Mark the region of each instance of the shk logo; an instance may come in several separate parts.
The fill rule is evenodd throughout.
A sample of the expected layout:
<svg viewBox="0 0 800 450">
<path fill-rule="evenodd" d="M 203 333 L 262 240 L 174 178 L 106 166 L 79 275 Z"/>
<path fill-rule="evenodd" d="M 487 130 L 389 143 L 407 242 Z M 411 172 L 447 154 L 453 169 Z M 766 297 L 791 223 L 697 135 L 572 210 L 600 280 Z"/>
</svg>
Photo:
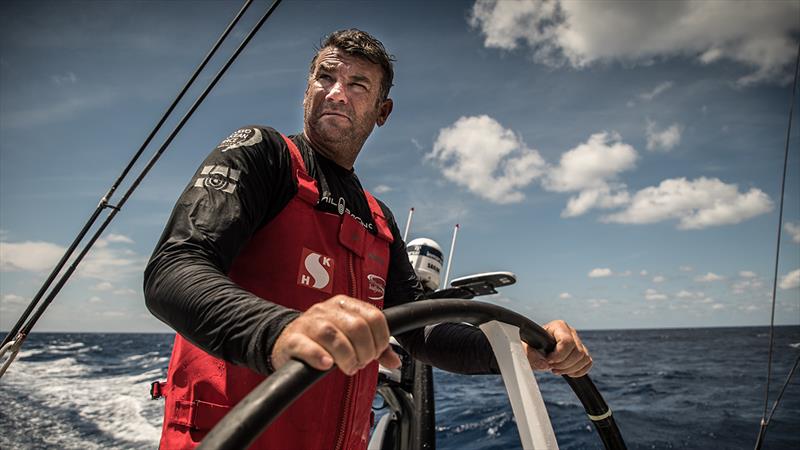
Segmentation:
<svg viewBox="0 0 800 450">
<path fill-rule="evenodd" d="M 320 290 L 331 294 L 333 285 L 331 281 L 334 271 L 334 260 L 330 257 L 315 252 L 304 247 L 302 252 L 297 282 L 300 285 Z"/>
<path fill-rule="evenodd" d="M 385 280 L 379 276 L 372 274 L 367 275 L 368 283 L 368 288 L 370 292 L 369 299 L 372 300 L 383 300 L 385 291 Z"/>
</svg>

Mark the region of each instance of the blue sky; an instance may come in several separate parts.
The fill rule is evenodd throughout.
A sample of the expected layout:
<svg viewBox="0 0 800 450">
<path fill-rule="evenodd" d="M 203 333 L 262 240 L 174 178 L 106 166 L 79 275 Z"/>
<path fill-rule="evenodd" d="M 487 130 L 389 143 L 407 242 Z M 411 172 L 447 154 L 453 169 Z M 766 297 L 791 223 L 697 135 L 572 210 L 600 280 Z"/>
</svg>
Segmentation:
<svg viewBox="0 0 800 450">
<path fill-rule="evenodd" d="M 787 121 L 790 76 L 800 29 L 800 2 L 474 2 L 343 2 L 285 1 L 178 136 L 35 330 L 94 331 L 166 331 L 145 309 L 141 292 L 141 272 L 175 201 L 207 153 L 235 129 L 246 124 L 265 124 L 290 134 L 302 129 L 301 104 L 308 62 L 321 36 L 335 29 L 357 27 L 375 34 L 397 58 L 393 113 L 386 126 L 373 133 L 355 167 L 363 183 L 392 207 L 402 228 L 410 207 L 415 208 L 411 237 L 430 237 L 447 249 L 454 223 L 461 226 L 452 275 L 497 270 L 515 271 L 520 281 L 490 300 L 544 322 L 558 317 L 584 329 L 759 325 L 768 323 L 782 160 Z M 0 7 L 0 328 L 8 329 L 137 147 L 239 7 L 239 2 L 5 2 Z M 776 322 L 800 324 L 800 159 L 797 122 L 792 133 Z M 237 44 L 267 5 L 257 1 L 235 34 Z"/>
</svg>

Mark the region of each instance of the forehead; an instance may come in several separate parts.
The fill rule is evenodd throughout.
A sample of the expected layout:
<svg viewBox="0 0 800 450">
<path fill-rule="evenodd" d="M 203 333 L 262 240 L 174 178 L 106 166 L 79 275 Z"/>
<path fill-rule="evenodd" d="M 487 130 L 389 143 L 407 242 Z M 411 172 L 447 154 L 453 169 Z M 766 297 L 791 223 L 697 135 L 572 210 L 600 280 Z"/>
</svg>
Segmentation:
<svg viewBox="0 0 800 450">
<path fill-rule="evenodd" d="M 314 71 L 321 69 L 332 71 L 340 71 L 347 72 L 347 75 L 366 77 L 374 81 L 379 80 L 382 75 L 381 67 L 364 58 L 357 56 L 348 54 L 340 49 L 333 47 L 327 47 L 320 50 L 314 65 Z"/>
</svg>

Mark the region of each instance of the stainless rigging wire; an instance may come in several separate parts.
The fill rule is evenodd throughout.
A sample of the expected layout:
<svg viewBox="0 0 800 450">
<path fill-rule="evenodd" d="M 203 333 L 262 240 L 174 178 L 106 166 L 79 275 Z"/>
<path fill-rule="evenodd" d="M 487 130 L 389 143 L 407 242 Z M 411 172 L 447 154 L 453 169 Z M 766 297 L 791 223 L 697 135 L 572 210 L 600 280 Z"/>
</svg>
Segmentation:
<svg viewBox="0 0 800 450">
<path fill-rule="evenodd" d="M 188 120 L 265 22 L 269 18 L 282 0 L 275 0 L 191 106 L 163 143 L 146 164 L 116 205 L 109 205 L 108 200 L 135 163 L 155 134 L 211 57 L 231 31 L 252 1 L 247 0 L 239 12 L 190 79 L 125 169 L 109 191 L 101 200 L 97 208 L 31 303 L 15 326 L 0 345 L 0 358 L 5 352 L 10 352 L 8 358 L 0 368 L 0 378 L 4 373 L 18 352 L 22 344 L 35 324 L 51 303 L 93 245 L 143 180 Z M 112 210 L 63 274 L 44 301 L 21 328 L 21 325 L 29 315 L 85 235 L 105 208 Z"/>
<path fill-rule="evenodd" d="M 783 221 L 785 186 L 788 162 L 790 137 L 796 94 L 798 75 L 798 69 L 800 69 L 800 44 L 799 42 L 795 66 L 794 77 L 791 93 L 784 155 L 783 170 L 781 182 L 779 214 L 773 284 L 772 289 L 772 298 L 767 373 L 765 388 L 764 410 L 761 419 L 759 431 L 755 446 L 757 450 L 761 448 L 766 433 L 767 427 L 789 382 L 794 373 L 800 358 L 796 362 L 780 392 L 768 417 L 770 383 L 772 372 L 772 366 L 774 346 L 774 326 L 777 282 L 779 270 L 779 263 Z"/>
</svg>

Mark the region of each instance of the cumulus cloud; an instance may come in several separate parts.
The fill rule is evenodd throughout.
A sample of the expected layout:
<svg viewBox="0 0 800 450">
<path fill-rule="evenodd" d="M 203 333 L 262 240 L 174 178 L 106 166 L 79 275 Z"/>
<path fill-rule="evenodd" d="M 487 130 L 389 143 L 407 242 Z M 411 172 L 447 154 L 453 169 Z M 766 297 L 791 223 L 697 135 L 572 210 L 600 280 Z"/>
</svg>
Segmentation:
<svg viewBox="0 0 800 450">
<path fill-rule="evenodd" d="M 559 294 L 559 298 L 562 299 L 566 300 L 567 299 L 571 299 L 572 297 L 573 296 L 569 293 L 567 292 L 563 292 Z"/>
<path fill-rule="evenodd" d="M 712 272 L 709 272 L 704 275 L 696 277 L 694 281 L 703 282 L 709 282 L 720 281 L 724 279 L 724 277 L 716 274 Z"/>
<path fill-rule="evenodd" d="M 613 274 L 612 270 L 608 268 L 596 268 L 592 270 L 588 273 L 588 277 L 593 278 L 599 278 L 612 276 Z"/>
<path fill-rule="evenodd" d="M 682 290 L 675 294 L 675 297 L 681 299 L 700 300 L 705 298 L 705 293 L 698 291 L 692 291 Z"/>
<path fill-rule="evenodd" d="M 666 81 L 656 86 L 653 90 L 640 94 L 638 97 L 640 100 L 650 102 L 659 95 L 674 86 L 674 83 L 671 81 Z"/>
<path fill-rule="evenodd" d="M 555 67 L 567 65 L 580 69 L 603 62 L 622 62 L 629 65 L 650 64 L 663 58 L 688 56 L 705 65 L 723 60 L 737 62 L 749 68 L 751 72 L 737 80 L 741 86 L 762 82 L 787 82 L 796 47 L 793 36 L 800 28 L 797 18 L 800 13 L 800 6 L 797 2 L 785 1 L 764 2 L 755 0 L 719 1 L 694 0 L 645 2 L 607 1 L 600 2 L 559 0 L 553 1 L 525 0 L 512 1 L 476 0 L 468 20 L 470 25 L 482 32 L 485 47 L 511 50 L 520 47 L 529 47 L 536 62 Z"/>
<path fill-rule="evenodd" d="M 790 236 L 793 243 L 800 243 L 800 224 L 788 222 L 784 224 L 784 228 Z"/>
<path fill-rule="evenodd" d="M 652 280 L 654 283 L 662 283 L 667 280 L 666 279 L 664 276 L 660 275 L 657 275 L 653 277 Z"/>
<path fill-rule="evenodd" d="M 389 192 L 393 190 L 390 186 L 383 184 L 375 186 L 372 190 L 373 192 L 380 195 Z"/>
<path fill-rule="evenodd" d="M 21 306 L 27 304 L 29 300 L 24 297 L 14 294 L 4 294 L 0 299 L 2 300 L 2 304 L 9 307 L 14 307 Z"/>
<path fill-rule="evenodd" d="M 691 266 L 680 266 L 679 269 L 682 272 L 689 272 L 693 271 L 693 267 Z"/>
<path fill-rule="evenodd" d="M 645 292 L 645 299 L 651 301 L 665 300 L 668 299 L 668 296 L 664 294 L 658 292 L 657 290 L 653 289 L 647 289 Z"/>
<path fill-rule="evenodd" d="M 52 269 L 65 252 L 65 248 L 52 243 L 37 241 L 27 241 L 18 243 L 6 242 L 0 242 L 0 270 L 5 271 L 15 271 L 19 270 L 40 272 L 45 270 Z"/>
<path fill-rule="evenodd" d="M 739 275 L 741 278 L 754 278 L 757 276 L 754 272 L 750 271 L 741 271 L 740 270 Z"/>
<path fill-rule="evenodd" d="M 782 277 L 779 283 L 779 287 L 784 290 L 800 287 L 800 269 L 792 271 Z"/>
<path fill-rule="evenodd" d="M 637 153 L 633 147 L 622 142 L 620 135 L 616 133 L 600 132 L 591 135 L 587 141 L 562 154 L 558 165 L 550 169 L 543 181 L 544 189 L 556 192 L 580 192 L 575 196 L 570 198 L 566 208 L 562 213 L 562 217 L 573 217 L 581 215 L 593 208 L 609 209 L 626 205 L 630 200 L 624 185 L 616 181 L 619 173 L 634 168 L 637 157 Z"/>
<path fill-rule="evenodd" d="M 738 223 L 771 210 L 773 205 L 768 196 L 761 190 L 752 187 L 748 192 L 740 193 L 736 184 L 727 184 L 716 178 L 700 178 L 690 181 L 685 178 L 669 179 L 663 181 L 657 186 L 644 188 L 633 195 L 631 202 L 625 210 L 605 216 L 602 221 L 617 223 L 638 224 L 653 223 L 671 219 L 678 219 L 678 229 L 699 229 L 715 226 Z"/>
<path fill-rule="evenodd" d="M 96 291 L 108 291 L 113 289 L 113 285 L 110 282 L 106 281 L 101 281 L 95 285 L 90 288 L 91 290 Z"/>
<path fill-rule="evenodd" d="M 671 150 L 680 143 L 682 132 L 682 128 L 679 124 L 675 123 L 664 129 L 658 130 L 655 122 L 649 121 L 648 120 L 646 130 L 647 150 L 652 151 L 662 150 L 667 151 Z"/>
<path fill-rule="evenodd" d="M 60 86 L 68 84 L 73 84 L 78 81 L 77 76 L 72 72 L 68 72 L 64 74 L 56 74 L 51 76 L 51 80 L 55 85 Z"/>
<path fill-rule="evenodd" d="M 106 237 L 98 240 L 79 266 L 76 275 L 88 278 L 97 279 L 105 282 L 116 280 L 128 275 L 141 272 L 145 264 L 145 259 L 124 245 L 134 242 L 125 235 L 110 234 Z M 41 272 L 51 270 L 63 255 L 66 249 L 54 243 L 24 241 L 26 242 L 0 242 L 0 271 L 24 271 Z M 107 287 L 101 282 L 93 287 L 98 290 Z"/>
<path fill-rule="evenodd" d="M 446 178 L 466 188 L 477 195 L 495 203 L 504 204 L 519 202 L 526 198 L 521 189 L 527 186 L 543 173 L 545 163 L 537 150 L 530 148 L 512 130 L 504 128 L 499 122 L 487 115 L 482 116 L 461 117 L 451 126 L 440 130 L 431 152 L 426 157 L 438 166 Z"/>
</svg>

